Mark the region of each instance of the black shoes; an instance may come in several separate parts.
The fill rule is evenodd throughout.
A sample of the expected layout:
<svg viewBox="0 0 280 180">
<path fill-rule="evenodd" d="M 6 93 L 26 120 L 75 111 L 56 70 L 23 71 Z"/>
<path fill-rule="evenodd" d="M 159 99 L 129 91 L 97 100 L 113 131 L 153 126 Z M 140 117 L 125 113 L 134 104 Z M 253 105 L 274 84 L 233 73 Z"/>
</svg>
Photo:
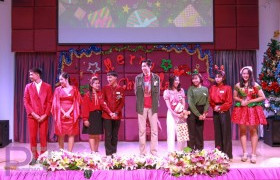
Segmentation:
<svg viewBox="0 0 280 180">
<path fill-rule="evenodd" d="M 35 165 L 36 163 L 37 165 L 37 159 L 33 158 L 32 158 L 31 162 L 28 164 L 31 166 Z"/>
</svg>

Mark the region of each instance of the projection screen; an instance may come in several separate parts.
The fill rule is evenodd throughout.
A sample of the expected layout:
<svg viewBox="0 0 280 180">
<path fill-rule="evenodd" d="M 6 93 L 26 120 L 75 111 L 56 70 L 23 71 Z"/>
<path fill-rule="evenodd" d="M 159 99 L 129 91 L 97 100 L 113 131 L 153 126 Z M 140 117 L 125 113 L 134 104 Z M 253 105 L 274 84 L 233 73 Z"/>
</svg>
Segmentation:
<svg viewBox="0 0 280 180">
<path fill-rule="evenodd" d="M 116 43 L 178 43 L 182 42 L 186 43 L 193 42 L 213 42 L 214 37 L 213 28 L 213 0 L 58 0 L 58 44 L 65 44 Z"/>
</svg>

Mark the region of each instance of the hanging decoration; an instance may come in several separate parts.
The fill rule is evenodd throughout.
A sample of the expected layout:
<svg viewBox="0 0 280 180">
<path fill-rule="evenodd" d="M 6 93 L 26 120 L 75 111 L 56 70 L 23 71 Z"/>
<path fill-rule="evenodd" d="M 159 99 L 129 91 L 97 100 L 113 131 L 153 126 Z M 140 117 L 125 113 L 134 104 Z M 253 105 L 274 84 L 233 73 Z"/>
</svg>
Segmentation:
<svg viewBox="0 0 280 180">
<path fill-rule="evenodd" d="M 195 75 L 201 74 L 199 72 L 199 65 L 197 63 L 195 70 L 194 68 L 192 73 L 190 74 Z"/>
<path fill-rule="evenodd" d="M 183 71 L 183 74 L 181 75 L 190 75 L 191 74 L 191 70 L 189 66 L 186 64 L 184 65 L 177 66 L 179 67 L 177 68 L 181 71 Z"/>
<path fill-rule="evenodd" d="M 115 69 L 112 64 L 112 62 L 110 58 L 106 58 L 104 61 L 104 64 L 106 68 L 106 69 L 107 74 L 110 70 L 111 71 Z"/>
<path fill-rule="evenodd" d="M 162 59 L 161 68 L 166 72 L 173 67 L 172 63 L 170 59 Z"/>
<path fill-rule="evenodd" d="M 88 65 L 87 71 L 92 73 L 93 74 L 97 74 L 95 73 L 101 70 L 98 66 L 98 63 L 96 62 L 93 63 L 89 62 Z M 91 68 L 94 67 L 96 68 Z"/>
<path fill-rule="evenodd" d="M 174 74 L 173 72 L 174 76 L 178 76 L 178 77 L 182 75 L 182 73 L 183 75 L 185 71 L 183 69 L 179 69 L 176 65 L 176 67 L 174 67 Z"/>
<path fill-rule="evenodd" d="M 74 49 L 72 48 L 67 51 L 60 52 L 58 62 L 58 66 L 57 77 L 56 82 L 59 82 L 58 78 L 59 74 L 63 71 L 64 65 L 70 66 L 72 64 L 74 55 L 77 58 L 87 57 L 91 57 L 93 54 L 98 55 L 108 55 L 112 53 L 113 52 L 120 52 L 125 51 L 132 52 L 136 52 L 140 51 L 145 53 L 149 53 L 160 50 L 168 52 L 176 51 L 174 52 L 179 53 L 185 52 L 184 51 L 190 55 L 198 54 L 197 55 L 198 59 L 202 61 L 205 61 L 208 76 L 210 80 L 213 80 L 213 59 L 210 50 L 206 50 L 202 51 L 201 46 L 198 44 L 193 47 L 195 48 L 191 48 L 188 44 L 184 44 L 182 45 L 155 45 L 151 47 L 147 48 L 146 46 L 140 45 L 133 48 L 128 45 L 121 47 L 116 46 L 112 46 L 108 49 L 107 50 L 103 50 L 99 47 L 93 45 L 86 49 L 85 48 L 79 49 Z M 132 65 L 135 58 L 135 56 L 134 55 L 130 55 L 130 64 Z M 119 63 L 123 63 L 122 56 L 118 56 Z"/>
<path fill-rule="evenodd" d="M 275 32 L 274 30 L 274 36 L 272 37 L 277 38 L 280 36 L 280 30 L 276 30 Z"/>
<path fill-rule="evenodd" d="M 117 57 L 117 62 L 120 66 L 121 65 L 125 63 L 124 59 L 125 60 L 123 55 L 121 54 L 120 53 Z"/>
<path fill-rule="evenodd" d="M 130 62 L 129 60 L 130 65 L 133 65 L 133 60 L 137 57 L 131 54 L 129 55 L 130 57 Z"/>
<path fill-rule="evenodd" d="M 85 89 L 86 91 L 89 87 L 89 85 L 87 84 L 85 85 L 80 86 L 80 94 L 83 95 L 85 94 Z"/>
</svg>

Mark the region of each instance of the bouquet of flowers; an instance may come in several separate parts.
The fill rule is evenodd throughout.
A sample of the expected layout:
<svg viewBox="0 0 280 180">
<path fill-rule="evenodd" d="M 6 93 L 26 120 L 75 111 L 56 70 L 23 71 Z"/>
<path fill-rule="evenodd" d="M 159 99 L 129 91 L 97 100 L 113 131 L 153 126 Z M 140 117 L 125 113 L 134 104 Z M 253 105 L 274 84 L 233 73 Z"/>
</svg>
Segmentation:
<svg viewBox="0 0 280 180">
<path fill-rule="evenodd" d="M 224 174 L 228 172 L 230 167 L 229 160 L 228 156 L 222 152 L 217 149 L 216 149 L 209 151 L 204 150 L 198 151 L 192 151 L 188 149 L 180 152 L 173 152 L 168 154 L 168 158 L 167 159 L 168 163 L 167 167 L 165 167 L 169 172 L 171 174 L 176 177 L 186 175 L 193 175 L 202 174 L 211 176 L 215 176 Z"/>
</svg>

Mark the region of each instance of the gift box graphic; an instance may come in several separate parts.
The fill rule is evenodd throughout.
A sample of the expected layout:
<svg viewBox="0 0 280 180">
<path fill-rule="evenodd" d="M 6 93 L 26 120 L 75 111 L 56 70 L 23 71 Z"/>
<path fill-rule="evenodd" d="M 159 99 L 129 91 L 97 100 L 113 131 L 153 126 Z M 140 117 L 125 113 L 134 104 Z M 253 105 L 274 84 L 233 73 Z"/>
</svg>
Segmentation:
<svg viewBox="0 0 280 180">
<path fill-rule="evenodd" d="M 192 5 L 188 5 L 174 20 L 174 23 L 176 27 L 198 27 L 202 25 L 203 21 L 203 19 Z"/>
<path fill-rule="evenodd" d="M 112 16 L 110 14 L 110 10 L 106 7 L 103 8 L 92 13 L 88 14 L 88 19 L 89 25 L 90 27 L 99 28 L 111 28 L 115 27 L 115 25 L 113 21 Z"/>
<path fill-rule="evenodd" d="M 81 20 L 85 17 L 86 13 L 83 9 L 79 7 L 75 12 L 74 16 L 79 20 Z"/>
</svg>

